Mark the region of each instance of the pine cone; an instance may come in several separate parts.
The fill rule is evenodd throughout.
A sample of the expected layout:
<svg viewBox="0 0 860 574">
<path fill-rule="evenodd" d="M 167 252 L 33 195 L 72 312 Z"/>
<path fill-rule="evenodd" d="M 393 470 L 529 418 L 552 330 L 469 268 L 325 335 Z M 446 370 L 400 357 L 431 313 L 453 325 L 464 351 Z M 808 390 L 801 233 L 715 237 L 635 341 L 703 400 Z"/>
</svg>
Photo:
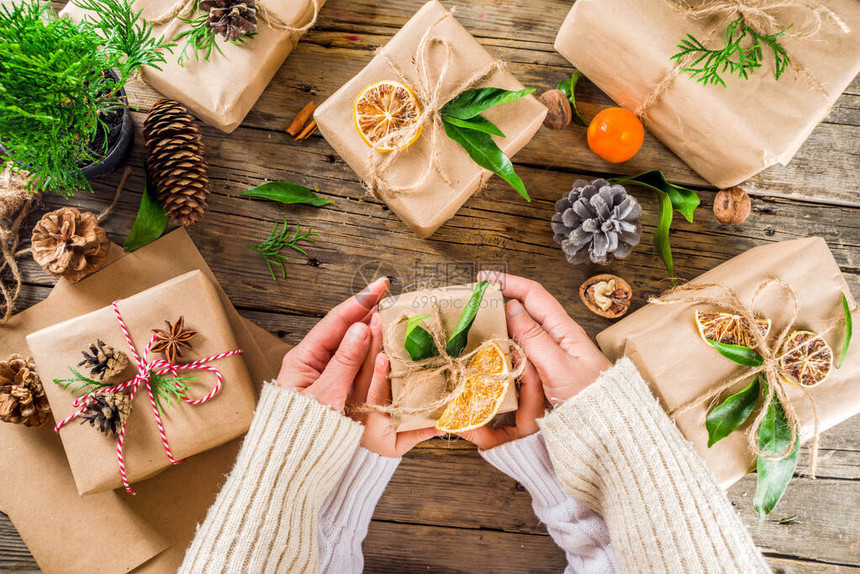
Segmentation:
<svg viewBox="0 0 860 574">
<path fill-rule="evenodd" d="M 199 8 L 209 13 L 206 24 L 214 34 L 221 34 L 227 41 L 236 42 L 242 37 L 251 35 L 256 32 L 257 26 L 256 5 L 255 0 L 200 0 Z"/>
<path fill-rule="evenodd" d="M 97 340 L 97 342 L 89 345 L 88 350 L 81 351 L 84 358 L 77 366 L 88 366 L 90 369 L 90 376 L 95 378 L 97 375 L 100 380 L 108 379 L 121 373 L 128 366 L 128 359 L 125 353 L 105 344 L 102 340 Z"/>
<path fill-rule="evenodd" d="M 596 179 L 590 183 L 583 180 L 577 180 L 570 192 L 565 194 L 556 204 L 556 212 L 553 216 L 551 224 L 554 234 L 554 240 L 559 243 L 569 263 L 576 264 L 585 263 L 588 259 L 597 264 L 607 264 L 613 257 L 625 258 L 640 241 L 641 231 L 640 223 L 641 207 L 634 197 L 628 195 L 624 187 L 620 185 L 612 185 L 604 179 Z"/>
<path fill-rule="evenodd" d="M 131 413 L 132 406 L 128 395 L 121 393 L 97 394 L 81 415 L 82 423 L 88 422 L 106 435 L 118 434 L 123 424 Z"/>
<path fill-rule="evenodd" d="M 34 259 L 43 269 L 55 276 L 62 276 L 75 283 L 99 269 L 107 259 L 110 243 L 105 232 L 98 224 L 96 216 L 88 212 L 82 212 L 72 207 L 64 207 L 44 215 L 34 228 L 32 235 L 32 251 Z"/>
<path fill-rule="evenodd" d="M 17 424 L 21 424 L 28 427 L 40 427 L 47 421 L 50 414 L 50 407 L 41 380 L 36 372 L 33 360 L 14 353 L 6 361 L 0 362 L 0 421 Z"/>
<path fill-rule="evenodd" d="M 147 156 L 147 167 L 158 198 L 172 220 L 184 226 L 190 225 L 200 219 L 207 207 L 207 199 L 210 192 L 207 166 L 203 154 L 203 145 L 198 125 L 191 114 L 179 103 L 168 99 L 163 99 L 155 103 L 144 122 L 143 131 Z"/>
</svg>

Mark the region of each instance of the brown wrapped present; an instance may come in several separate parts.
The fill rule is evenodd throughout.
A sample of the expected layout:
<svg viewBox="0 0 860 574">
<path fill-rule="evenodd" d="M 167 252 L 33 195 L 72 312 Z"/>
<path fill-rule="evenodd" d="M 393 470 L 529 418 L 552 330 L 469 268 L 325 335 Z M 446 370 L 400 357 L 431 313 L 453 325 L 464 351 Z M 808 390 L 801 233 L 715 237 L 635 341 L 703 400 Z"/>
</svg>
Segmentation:
<svg viewBox="0 0 860 574">
<path fill-rule="evenodd" d="M 709 448 L 705 419 L 711 405 L 748 385 L 752 377 L 745 377 L 730 388 L 713 397 L 713 390 L 745 373 L 744 368 L 727 359 L 703 340 L 698 332 L 694 314 L 697 309 L 720 310 L 700 303 L 678 301 L 668 304 L 650 304 L 598 334 L 597 343 L 612 361 L 625 356 L 633 361 L 664 407 L 725 488 L 739 479 L 752 468 L 755 459 L 745 432 L 752 420 Z M 754 310 L 758 316 L 772 320 L 769 342 L 776 337 L 790 324 L 796 296 L 798 313 L 791 327 L 820 333 L 829 343 L 838 362 L 844 331 L 837 322 L 843 317 L 842 294 L 846 295 L 855 323 L 858 315 L 856 304 L 838 267 L 823 238 L 807 238 L 756 247 L 722 264 L 691 282 L 691 286 L 713 285 L 699 295 L 718 299 L 720 287 L 732 290 L 744 305 Z M 851 345 L 841 368 L 832 370 L 824 382 L 806 390 L 791 384 L 782 385 L 799 423 L 801 439 L 811 439 L 817 422 L 809 398 L 814 400 L 819 433 L 860 412 L 860 345 Z M 685 297 L 683 289 L 660 300 L 667 301 Z"/>
<path fill-rule="evenodd" d="M 237 350 L 237 344 L 216 288 L 200 271 L 192 271 L 117 302 L 116 307 L 134 345 L 132 351 L 115 310 L 111 305 L 28 335 L 27 341 L 43 379 L 55 422 L 62 425 L 60 436 L 80 495 L 113 489 L 154 476 L 172 463 L 166 450 L 168 446 L 174 460 L 178 461 L 222 444 L 246 432 L 253 416 L 256 396 L 243 358 L 229 352 Z M 109 348 L 126 353 L 129 365 L 119 374 L 103 381 L 117 393 L 102 389 L 87 397 L 92 387 L 72 393 L 83 381 L 77 380 L 67 387 L 55 381 L 79 378 L 71 370 L 100 383 L 99 376 L 90 376 L 88 365 L 78 366 L 91 344 L 100 340 Z M 177 318 L 184 317 L 184 328 L 198 331 L 191 348 L 183 347 L 176 359 L 176 371 L 165 363 L 168 353 L 149 350 L 154 329 L 165 328 L 169 320 L 178 331 Z M 164 377 L 199 377 L 199 380 L 181 380 L 189 388 L 184 399 L 162 394 L 154 406 L 148 385 L 159 387 L 152 378 L 137 381 L 138 370 L 160 373 Z M 94 428 L 86 420 L 68 419 L 77 413 L 95 415 Z M 123 437 L 122 466 L 118 458 L 118 437 L 112 431 Z M 197 363 L 199 368 L 190 369 L 185 365 Z M 164 426 L 160 433 L 158 418 Z"/>
<path fill-rule="evenodd" d="M 450 334 L 457 324 L 465 306 L 473 292 L 475 285 L 462 285 L 442 288 L 417 291 L 400 295 L 389 303 L 381 305 L 380 315 L 384 339 L 384 350 L 389 356 L 393 376 L 391 381 L 392 403 L 403 409 L 420 410 L 424 407 L 438 401 L 451 391 L 451 381 L 443 374 L 432 376 L 414 375 L 399 377 L 393 374 L 406 369 L 411 357 L 404 350 L 406 318 L 421 315 L 430 315 L 428 329 L 440 328 L 434 322 L 441 319 L 441 332 Z M 504 299 L 497 285 L 489 285 L 485 293 L 479 310 L 468 334 L 468 341 L 463 353 L 468 354 L 488 340 L 507 340 L 508 335 L 504 307 Z M 432 410 L 402 414 L 392 413 L 392 425 L 398 432 L 435 426 L 445 405 Z M 514 378 L 512 378 L 498 413 L 515 411 L 518 404 Z M 508 356 L 509 349 L 503 349 Z M 507 360 L 510 368 L 510 356 Z"/>
<path fill-rule="evenodd" d="M 744 3 L 696 0 L 577 0 L 564 22 L 555 41 L 555 49 L 616 102 L 640 116 L 648 130 L 706 180 L 719 188 L 733 187 L 775 163 L 787 164 L 860 70 L 860 4 L 855 0 L 835 0 L 825 3 L 760 1 L 746 9 Z M 679 52 L 678 44 L 690 34 L 712 50 L 724 46 L 726 26 L 743 15 L 758 33 L 772 34 L 791 26 L 789 31 L 778 38 L 791 60 L 780 80 L 775 79 L 775 60 L 768 46 L 763 49 L 763 66 L 750 73 L 748 81 L 723 71 L 726 87 L 698 83 L 680 68 L 692 66 L 697 55 L 676 61 L 670 58 Z"/>
<path fill-rule="evenodd" d="M 461 146 L 448 138 L 432 112 L 466 89 L 488 86 L 520 91 L 524 87 L 438 2 L 434 0 L 424 5 L 371 61 L 366 67 L 320 106 L 314 116 L 322 135 L 378 196 L 420 237 L 428 237 L 447 220 L 484 184 L 491 174 L 475 163 Z M 353 103 L 364 88 L 383 80 L 401 81 L 414 89 L 428 119 L 418 139 L 391 159 L 388 154 L 372 150 L 354 127 Z M 532 95 L 489 110 L 482 114 L 507 136 L 493 138 L 500 148 L 509 158 L 527 144 L 541 125 L 547 109 Z"/>
<path fill-rule="evenodd" d="M 213 49 L 208 59 L 196 58 L 191 50 L 187 52 L 182 65 L 177 61 L 185 45 L 185 39 L 178 40 L 172 54 L 166 53 L 167 62 L 160 65 L 161 71 L 146 66 L 142 71 L 142 77 L 151 86 L 166 96 L 183 104 L 205 122 L 227 133 L 234 131 L 242 122 L 301 37 L 315 23 L 319 10 L 326 0 L 257 0 L 257 22 L 255 35 L 237 44 L 225 40 L 219 36 L 216 41 L 220 51 Z M 154 25 L 154 33 L 170 40 L 190 29 L 190 25 L 182 21 L 197 18 L 200 13 L 193 11 L 197 0 L 135 0 L 134 8 L 142 11 L 142 18 Z M 61 13 L 74 19 L 93 17 L 91 12 L 82 10 L 71 1 Z"/>
</svg>

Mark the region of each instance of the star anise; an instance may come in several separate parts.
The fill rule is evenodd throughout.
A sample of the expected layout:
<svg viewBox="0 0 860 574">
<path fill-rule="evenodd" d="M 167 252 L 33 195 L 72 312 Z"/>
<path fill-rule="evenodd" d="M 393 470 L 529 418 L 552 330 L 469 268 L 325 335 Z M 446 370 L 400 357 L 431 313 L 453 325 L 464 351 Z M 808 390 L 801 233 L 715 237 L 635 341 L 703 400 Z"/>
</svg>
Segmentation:
<svg viewBox="0 0 860 574">
<path fill-rule="evenodd" d="M 184 328 L 184 317 L 181 317 L 173 324 L 165 320 L 168 329 L 153 329 L 156 340 L 151 348 L 151 352 L 164 353 L 168 362 L 175 363 L 177 358 L 181 358 L 184 355 L 182 349 L 191 349 L 192 345 L 189 341 L 199 333 L 196 331 Z"/>
</svg>

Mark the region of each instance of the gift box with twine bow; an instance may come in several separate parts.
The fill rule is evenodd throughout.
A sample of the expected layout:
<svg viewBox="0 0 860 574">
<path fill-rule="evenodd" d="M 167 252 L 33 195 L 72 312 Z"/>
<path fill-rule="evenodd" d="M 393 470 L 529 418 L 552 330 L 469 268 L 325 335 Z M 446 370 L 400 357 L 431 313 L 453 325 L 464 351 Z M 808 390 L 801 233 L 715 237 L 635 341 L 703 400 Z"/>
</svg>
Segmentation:
<svg viewBox="0 0 860 574">
<path fill-rule="evenodd" d="M 314 116 L 322 135 L 364 181 L 370 192 L 382 200 L 420 237 L 429 237 L 465 203 L 471 195 L 480 189 L 492 174 L 473 161 L 462 147 L 447 136 L 438 112 L 447 102 L 467 89 L 486 87 L 520 90 L 524 87 L 509 73 L 502 62 L 492 57 L 466 29 L 436 0 L 424 5 L 377 54 L 366 67 L 320 106 Z M 373 150 L 361 137 L 354 125 L 353 103 L 364 88 L 383 80 L 398 81 L 410 87 L 417 97 L 422 108 L 421 131 L 416 141 L 407 147 L 388 153 Z M 547 109 L 531 95 L 516 101 L 487 110 L 483 115 L 506 135 L 493 139 L 509 158 L 527 144 L 541 125 Z"/>
<path fill-rule="evenodd" d="M 217 45 L 205 59 L 203 51 L 196 55 L 191 50 L 187 50 L 181 65 L 178 60 L 185 47 L 186 39 L 173 40 L 179 35 L 190 30 L 192 25 L 184 21 L 199 18 L 202 12 L 195 9 L 198 0 L 135 0 L 134 9 L 142 11 L 142 18 L 153 25 L 155 34 L 176 42 L 173 53 L 165 53 L 166 62 L 160 65 L 161 71 L 144 66 L 141 76 L 148 84 L 166 96 L 183 104 L 203 121 L 227 133 L 234 131 L 242 122 L 299 40 L 315 24 L 319 11 L 326 0 L 256 0 L 253 8 L 257 20 L 253 36 L 242 38 L 241 43 L 233 43 L 218 35 L 215 41 Z M 74 19 L 93 18 L 93 14 L 76 6 L 72 0 L 60 14 Z"/>
<path fill-rule="evenodd" d="M 832 0 L 825 3 L 800 0 L 576 0 L 556 38 L 555 49 L 618 104 L 636 113 L 649 131 L 707 181 L 720 188 L 735 186 L 775 163 L 787 164 L 860 70 L 860 4 L 855 0 Z M 790 61 L 778 81 L 775 77 L 776 61 L 769 47 L 762 43 L 762 65 L 743 79 L 724 69 L 721 75 L 727 85 L 704 85 L 691 78 L 684 68 L 699 67 L 695 53 L 673 61 L 679 45 L 689 34 L 710 50 L 723 47 L 728 26 L 740 18 L 761 36 L 788 30 L 778 38 Z"/>
</svg>

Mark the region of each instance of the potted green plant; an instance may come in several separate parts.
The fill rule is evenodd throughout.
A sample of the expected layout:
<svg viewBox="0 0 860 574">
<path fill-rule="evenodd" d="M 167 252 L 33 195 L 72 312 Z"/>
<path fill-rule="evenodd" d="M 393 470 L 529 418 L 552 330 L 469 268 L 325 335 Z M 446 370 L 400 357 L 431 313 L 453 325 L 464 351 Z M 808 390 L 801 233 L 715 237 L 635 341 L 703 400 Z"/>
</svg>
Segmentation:
<svg viewBox="0 0 860 574">
<path fill-rule="evenodd" d="M 77 5 L 97 15 L 78 22 L 57 16 L 49 4 L 37 0 L 20 0 L 0 7 L 0 140 L 8 159 L 31 174 L 30 189 L 32 193 L 53 190 L 69 198 L 78 189 L 92 189 L 87 179 L 110 172 L 122 163 L 130 146 L 133 132 L 124 86 L 144 65 L 156 67 L 165 60 L 163 51 L 173 46 L 152 35 L 152 29 L 132 7 L 133 0 L 78 0 Z"/>
</svg>

